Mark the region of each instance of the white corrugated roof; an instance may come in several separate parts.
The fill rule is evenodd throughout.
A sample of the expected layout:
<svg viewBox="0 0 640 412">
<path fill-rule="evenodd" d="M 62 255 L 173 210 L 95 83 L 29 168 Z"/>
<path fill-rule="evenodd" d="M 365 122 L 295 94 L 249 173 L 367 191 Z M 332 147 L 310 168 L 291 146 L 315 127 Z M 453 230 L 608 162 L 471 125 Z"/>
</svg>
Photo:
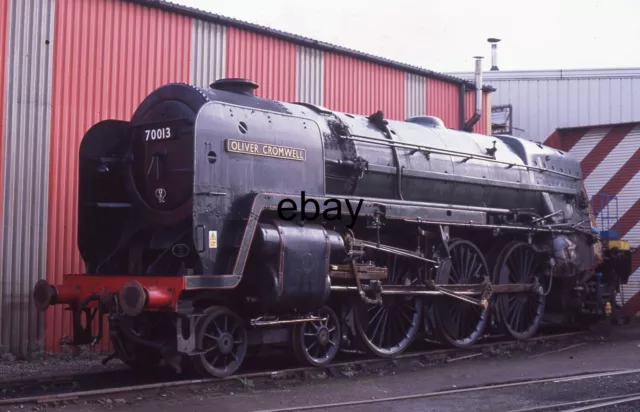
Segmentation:
<svg viewBox="0 0 640 412">
<path fill-rule="evenodd" d="M 510 80 L 557 79 L 563 79 L 612 78 L 640 78 L 640 68 L 598 68 L 600 69 L 542 70 L 493 71 L 487 71 L 483 72 L 483 81 L 498 80 Z M 468 80 L 474 78 L 474 72 L 452 72 L 447 74 Z"/>
</svg>

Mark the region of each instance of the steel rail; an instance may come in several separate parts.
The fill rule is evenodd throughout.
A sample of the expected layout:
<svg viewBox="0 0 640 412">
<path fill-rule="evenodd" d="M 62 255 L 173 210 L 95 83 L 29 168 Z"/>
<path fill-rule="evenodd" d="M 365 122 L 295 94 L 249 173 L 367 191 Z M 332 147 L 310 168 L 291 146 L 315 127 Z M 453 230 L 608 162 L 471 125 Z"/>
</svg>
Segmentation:
<svg viewBox="0 0 640 412">
<path fill-rule="evenodd" d="M 68 373 L 40 375 L 36 377 L 24 377 L 13 379 L 0 379 L 0 389 L 5 389 L 9 387 L 44 384 L 65 383 L 69 381 L 78 380 L 87 377 L 98 377 L 104 375 L 106 376 L 123 372 L 129 370 L 129 366 L 124 365 L 112 368 L 90 372 L 74 372 Z"/>
<path fill-rule="evenodd" d="M 346 366 L 376 364 L 391 364 L 398 360 L 418 358 L 425 356 L 436 358 L 445 355 L 454 355 L 462 353 L 481 354 L 483 349 L 494 347 L 500 345 L 506 345 L 516 347 L 523 343 L 532 343 L 547 340 L 561 340 L 566 338 L 577 337 L 587 335 L 588 331 L 577 331 L 557 334 L 538 336 L 526 341 L 510 340 L 484 343 L 465 349 L 453 348 L 405 353 L 392 358 L 385 358 L 373 357 L 365 359 L 335 363 L 320 367 L 313 366 L 239 374 L 221 378 L 189 379 L 138 385 L 73 392 L 66 392 L 54 394 L 29 396 L 27 397 L 0 399 L 0 406 L 64 401 L 95 396 L 127 393 L 172 387 L 178 387 L 252 378 L 269 378 L 305 373 L 316 373 Z M 32 380 L 36 382 L 42 382 L 42 377 Z M 77 376 L 88 376 L 85 372 Z M 63 378 L 70 378 L 74 375 L 67 375 Z M 107 372 L 97 372 L 97 376 Z M 447 360 L 456 360 L 448 357 Z M 1 383 L 9 383 L 9 380 Z"/>
<path fill-rule="evenodd" d="M 63 383 L 74 380 L 78 380 L 87 377 L 102 377 L 125 372 L 130 370 L 129 366 L 123 365 L 103 370 L 99 370 L 91 372 L 64 373 L 60 374 L 31 377 L 23 377 L 15 379 L 0 379 L 0 388 L 21 386 L 32 385 L 58 383 Z M 451 348 L 412 352 L 407 352 L 392 358 L 395 359 L 405 359 L 429 355 L 438 355 L 447 354 L 455 352 L 465 352 L 492 347 L 496 345 L 504 344 L 506 345 L 515 344 L 519 341 L 513 340 L 499 340 L 499 341 L 479 343 L 470 348 L 463 349 L 459 348 Z M 568 332 L 536 336 L 524 342 L 536 342 L 542 340 L 560 340 L 564 338 L 577 337 L 590 333 L 587 331 L 577 331 L 573 332 Z M 371 357 L 352 362 L 342 362 L 338 364 L 327 365 L 327 367 L 335 367 L 340 365 L 375 362 L 385 361 L 384 358 Z M 348 354 L 351 352 L 344 352 Z"/>
<path fill-rule="evenodd" d="M 630 394 L 612 396 L 567 402 L 546 405 L 514 410 L 507 412 L 541 412 L 546 410 L 564 407 L 568 407 L 597 402 L 610 401 L 620 401 L 615 403 L 609 403 L 605 404 L 599 403 L 599 404 L 584 406 L 588 409 L 582 409 L 582 408 L 566 410 L 564 412 L 587 410 L 615 404 L 629 402 L 634 400 L 638 400 L 634 398 L 640 396 L 640 393 L 636 393 Z"/>
<path fill-rule="evenodd" d="M 515 387 L 521 386 L 534 385 L 557 381 L 559 377 L 548 378 L 510 382 L 504 383 L 479 386 L 472 386 L 464 388 L 431 392 L 411 395 L 406 395 L 375 399 L 371 399 L 323 404 L 303 406 L 272 409 L 257 410 L 252 412 L 283 412 L 302 411 L 318 409 L 339 408 L 343 408 L 349 406 L 364 405 L 387 402 L 393 402 L 457 394 Z M 613 376 L 629 374 L 640 373 L 640 369 L 632 369 L 628 370 L 623 370 L 607 372 L 605 376 Z M 603 376 L 603 373 L 593 373 L 589 374 L 575 375 L 585 379 L 591 379 Z M 640 396 L 638 396 L 626 401 L 640 400 Z M 580 411 L 588 409 L 573 409 L 571 411 Z M 609 404 L 602 404 L 603 407 Z"/>
<path fill-rule="evenodd" d="M 565 412 L 576 412 L 583 411 L 610 406 L 616 405 L 629 402 L 640 401 L 640 393 L 636 393 L 631 396 L 622 399 L 599 403 L 591 405 L 575 408 L 568 410 L 563 411 Z"/>
</svg>

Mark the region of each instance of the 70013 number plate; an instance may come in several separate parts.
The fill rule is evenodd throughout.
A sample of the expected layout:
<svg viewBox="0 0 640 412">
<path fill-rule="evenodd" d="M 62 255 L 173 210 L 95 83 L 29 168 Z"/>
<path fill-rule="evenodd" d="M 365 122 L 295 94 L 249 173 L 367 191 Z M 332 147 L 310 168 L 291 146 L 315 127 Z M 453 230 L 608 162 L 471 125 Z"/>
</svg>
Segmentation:
<svg viewBox="0 0 640 412">
<path fill-rule="evenodd" d="M 154 127 L 156 128 L 143 129 L 143 138 L 145 142 L 156 141 L 169 140 L 177 138 L 175 131 L 170 127 Z"/>
</svg>

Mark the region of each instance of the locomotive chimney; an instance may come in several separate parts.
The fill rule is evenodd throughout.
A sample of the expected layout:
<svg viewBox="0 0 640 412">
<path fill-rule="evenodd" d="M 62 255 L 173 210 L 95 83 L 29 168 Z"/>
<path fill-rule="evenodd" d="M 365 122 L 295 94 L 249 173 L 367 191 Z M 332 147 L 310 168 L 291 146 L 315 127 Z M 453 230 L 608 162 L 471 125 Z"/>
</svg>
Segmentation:
<svg viewBox="0 0 640 412">
<path fill-rule="evenodd" d="M 258 84 L 248 79 L 240 78 L 226 78 L 217 80 L 208 86 L 212 89 L 224 91 L 228 92 L 241 94 L 251 96 L 255 96 L 254 90 L 258 88 Z"/>
<path fill-rule="evenodd" d="M 497 64 L 497 43 L 501 41 L 501 39 L 493 38 L 488 38 L 487 40 L 491 45 L 492 52 L 491 59 L 492 59 L 491 63 L 491 67 L 490 71 L 499 71 Z"/>
</svg>

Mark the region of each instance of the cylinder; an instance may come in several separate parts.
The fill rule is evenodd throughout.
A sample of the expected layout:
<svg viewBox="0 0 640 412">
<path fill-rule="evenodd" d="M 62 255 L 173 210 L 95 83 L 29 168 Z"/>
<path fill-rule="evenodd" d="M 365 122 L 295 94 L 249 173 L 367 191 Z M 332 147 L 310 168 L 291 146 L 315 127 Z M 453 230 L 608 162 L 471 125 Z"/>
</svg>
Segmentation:
<svg viewBox="0 0 640 412">
<path fill-rule="evenodd" d="M 259 223 L 254 236 L 254 246 L 263 258 L 267 259 L 279 253 L 281 240 L 277 227 L 269 223 Z"/>
<path fill-rule="evenodd" d="M 342 261 L 346 255 L 345 245 L 342 236 L 338 233 L 334 231 L 330 230 L 325 230 L 327 238 L 329 243 L 330 251 L 331 262 L 342 262 Z"/>
</svg>

